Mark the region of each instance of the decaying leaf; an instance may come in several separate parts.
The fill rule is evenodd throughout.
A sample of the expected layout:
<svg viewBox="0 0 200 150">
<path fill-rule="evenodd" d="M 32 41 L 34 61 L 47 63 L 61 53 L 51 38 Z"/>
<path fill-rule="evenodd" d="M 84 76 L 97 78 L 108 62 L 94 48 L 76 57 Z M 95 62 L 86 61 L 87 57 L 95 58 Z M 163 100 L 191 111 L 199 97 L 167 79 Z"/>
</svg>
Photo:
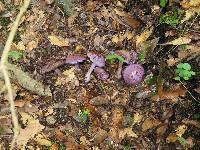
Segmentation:
<svg viewBox="0 0 200 150">
<path fill-rule="evenodd" d="M 123 128 L 125 129 L 121 129 L 119 132 L 119 137 L 120 139 L 124 139 L 126 137 L 124 136 L 131 137 L 138 138 L 137 134 L 132 131 L 132 128 Z"/>
<path fill-rule="evenodd" d="M 69 46 L 69 40 L 67 39 L 65 39 L 59 36 L 51 35 L 52 36 L 48 36 L 48 38 L 52 45 L 53 45 L 62 46 L 60 47 L 65 46 Z"/>
<path fill-rule="evenodd" d="M 41 83 L 40 82 L 33 79 L 32 79 L 28 73 L 24 72 L 18 67 L 12 64 L 8 63 L 7 64 L 7 68 L 9 72 L 9 75 L 13 82 L 14 81 L 18 81 L 16 82 L 24 88 L 32 92 L 42 96 L 51 96 L 51 92 L 49 88 L 50 87 L 46 87 Z M 1 72 L 0 74 L 0 78 L 3 78 L 3 74 Z"/>
<path fill-rule="evenodd" d="M 135 113 L 133 118 L 133 122 L 134 124 L 139 123 L 140 123 L 142 119 L 144 116 L 138 113 Z"/>
<path fill-rule="evenodd" d="M 120 22 L 118 22 L 124 24 L 122 25 L 127 25 L 132 28 L 138 28 L 140 25 L 140 21 L 136 19 L 132 18 L 131 14 L 127 13 L 123 11 L 117 10 L 119 9 L 114 9 L 115 14 L 118 16 L 122 17 L 121 19 L 120 17 Z"/>
<path fill-rule="evenodd" d="M 45 135 L 39 134 L 33 139 L 40 145 L 49 146 L 51 145 L 51 141 L 46 139 L 48 138 L 44 136 Z"/>
<path fill-rule="evenodd" d="M 191 39 L 187 37 L 179 37 L 179 38 L 169 42 L 162 44 L 159 45 L 178 45 L 189 44 L 191 41 Z"/>
<path fill-rule="evenodd" d="M 178 137 L 175 133 L 171 133 L 171 135 L 170 133 L 166 139 L 167 144 L 168 143 L 172 143 L 177 142 L 175 141 L 179 138 Z"/>
<path fill-rule="evenodd" d="M 27 118 L 27 125 L 26 128 L 20 130 L 20 132 L 16 140 L 16 142 L 18 146 L 19 149 L 24 150 L 25 150 L 25 147 L 28 141 L 32 138 L 37 134 L 43 130 L 46 127 L 42 125 L 38 122 L 40 121 L 33 118 L 33 117 L 27 114 L 22 115 L 24 114 L 21 114 L 22 118 L 25 115 L 27 117 L 27 116 L 30 118 Z"/>
<path fill-rule="evenodd" d="M 179 97 L 180 96 L 184 97 L 187 91 L 184 89 L 175 89 L 177 90 L 164 91 L 158 95 L 153 96 L 150 98 L 154 101 L 165 100 L 171 100 L 173 102 L 177 102 L 177 101 Z"/>
<path fill-rule="evenodd" d="M 194 126 L 200 129 L 200 122 L 196 120 L 183 119 L 185 120 L 181 121 L 185 124 Z"/>
<path fill-rule="evenodd" d="M 198 93 L 200 94 L 200 87 L 196 88 L 194 90 Z"/>
<path fill-rule="evenodd" d="M 57 80 L 55 84 L 58 85 L 64 85 L 68 87 L 68 89 L 73 89 L 77 86 L 79 86 L 79 81 L 75 74 L 75 69 L 74 67 L 70 68 L 72 69 L 66 70 L 61 74 L 63 75 L 58 76 Z"/>
<path fill-rule="evenodd" d="M 187 126 L 185 125 L 179 125 L 177 129 L 176 130 L 176 135 L 180 137 L 184 134 L 187 129 Z"/>
<path fill-rule="evenodd" d="M 157 128 L 155 132 L 158 137 L 162 137 L 165 133 L 167 130 L 167 124 L 165 124 L 161 125 L 161 126 Z"/>
<path fill-rule="evenodd" d="M 98 144 L 104 141 L 104 138 L 105 140 L 108 135 L 107 131 L 103 130 L 104 129 L 99 129 L 99 131 L 97 131 L 97 132 L 94 136 L 90 141 L 94 142 L 92 143 L 94 144 Z"/>
<path fill-rule="evenodd" d="M 152 27 L 145 29 L 140 35 L 136 37 L 136 47 L 137 49 L 139 45 L 147 40 L 152 33 L 154 28 Z"/>
<path fill-rule="evenodd" d="M 123 112 L 121 108 L 115 107 L 112 109 L 112 126 L 120 126 L 121 123 L 123 119 Z"/>
<path fill-rule="evenodd" d="M 149 118 L 145 120 L 142 125 L 142 130 L 143 132 L 147 131 L 147 130 L 157 126 L 161 123 L 160 121 L 154 118 Z"/>
<path fill-rule="evenodd" d="M 176 64 L 184 59 L 189 58 L 187 59 L 191 59 L 194 58 L 200 54 L 200 45 L 198 42 L 195 46 L 195 44 L 189 45 L 187 45 L 185 50 L 181 51 L 178 52 L 178 58 L 175 58 L 171 56 L 170 55 L 168 61 L 167 59 L 168 66 L 172 66 L 176 65 Z"/>
</svg>

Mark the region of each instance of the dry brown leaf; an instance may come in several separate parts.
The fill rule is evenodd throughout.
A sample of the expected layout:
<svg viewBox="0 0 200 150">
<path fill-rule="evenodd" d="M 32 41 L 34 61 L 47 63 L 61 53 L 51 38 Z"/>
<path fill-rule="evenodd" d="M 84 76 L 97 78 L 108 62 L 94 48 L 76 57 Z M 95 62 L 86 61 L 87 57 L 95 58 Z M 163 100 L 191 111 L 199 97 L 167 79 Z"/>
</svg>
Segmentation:
<svg viewBox="0 0 200 150">
<path fill-rule="evenodd" d="M 191 40 L 189 37 L 179 37 L 179 38 L 169 42 L 162 44 L 159 45 L 179 45 L 188 44 L 192 41 Z"/>
<path fill-rule="evenodd" d="M 52 45 L 53 45 L 62 46 L 60 47 L 65 46 L 69 46 L 69 40 L 67 39 L 65 39 L 59 36 L 51 35 L 52 36 L 48 36 L 48 38 Z"/>
<path fill-rule="evenodd" d="M 67 70 L 64 71 L 60 77 L 59 75 L 55 84 L 56 86 L 59 85 L 65 85 L 69 88 L 67 89 L 72 89 L 76 87 L 77 86 L 79 86 L 79 81 L 77 77 L 75 75 L 75 69 L 73 66 L 71 69 Z"/>
<path fill-rule="evenodd" d="M 181 21 L 181 23 L 183 23 L 188 20 L 195 15 L 195 11 L 193 11 L 190 9 L 185 11 L 185 16 Z"/>
<path fill-rule="evenodd" d="M 88 140 L 87 139 L 85 136 L 81 136 L 80 139 L 80 144 L 86 146 L 91 145 L 90 141 Z"/>
<path fill-rule="evenodd" d="M 136 48 L 138 48 L 140 44 L 146 41 L 152 33 L 154 28 L 152 27 L 148 28 L 146 28 L 140 35 L 136 37 Z"/>
<path fill-rule="evenodd" d="M 184 119 L 182 122 L 185 124 L 194 126 L 200 129 L 200 122 L 195 120 Z"/>
<path fill-rule="evenodd" d="M 46 139 L 48 137 L 43 136 L 45 135 L 39 134 L 33 139 L 40 145 L 49 146 L 51 145 L 51 141 Z"/>
<path fill-rule="evenodd" d="M 108 132 L 109 136 L 109 138 L 110 136 L 115 143 L 120 143 L 121 141 L 121 139 L 119 137 L 119 128 L 115 127 L 111 127 L 109 133 Z"/>
<path fill-rule="evenodd" d="M 95 143 L 95 145 L 100 143 L 104 141 L 108 135 L 107 131 L 103 130 L 104 129 L 99 129 L 99 131 L 97 131 L 97 132 L 94 136 L 90 141 L 94 142 L 93 143 L 94 145 Z"/>
<path fill-rule="evenodd" d="M 121 108 L 115 107 L 112 109 L 112 126 L 115 127 L 116 126 L 120 126 L 121 122 L 122 124 L 123 116 L 123 110 Z"/>
<path fill-rule="evenodd" d="M 173 102 L 177 102 L 177 101 L 179 97 L 180 96 L 184 97 L 187 91 L 184 89 L 175 89 L 177 90 L 164 91 L 158 95 L 153 96 L 150 98 L 154 101 L 165 100 L 171 100 Z"/>
<path fill-rule="evenodd" d="M 138 113 L 135 113 L 133 118 L 133 122 L 134 124 L 139 123 L 140 123 L 142 119 L 144 116 Z"/>
<path fill-rule="evenodd" d="M 171 135 L 170 133 L 166 139 L 167 144 L 168 143 L 172 143 L 177 142 L 175 141 L 179 138 L 178 137 L 175 133 L 171 133 Z"/>
<path fill-rule="evenodd" d="M 183 8 L 197 7 L 199 7 L 200 5 L 200 0 L 194 0 L 186 1 L 188 0 L 184 0 L 179 3 L 181 4 Z"/>
<path fill-rule="evenodd" d="M 157 128 L 155 132 L 158 137 L 162 137 L 165 133 L 167 130 L 167 126 L 169 125 L 166 124 L 165 124 L 161 125 L 161 126 Z"/>
<path fill-rule="evenodd" d="M 176 130 L 176 135 L 180 137 L 184 134 L 187 129 L 187 126 L 185 125 L 179 125 L 177 129 Z"/>
<path fill-rule="evenodd" d="M 121 19 L 120 19 L 123 23 L 124 24 L 125 24 L 132 28 L 138 28 L 140 25 L 140 21 L 136 19 L 132 18 L 131 14 L 127 13 L 123 11 L 117 10 L 119 9 L 114 9 L 115 14 L 123 18 Z"/>
<path fill-rule="evenodd" d="M 161 123 L 160 121 L 154 118 L 149 118 L 145 120 L 142 125 L 142 130 L 143 132 L 147 131 L 147 130 L 157 126 Z"/>
<path fill-rule="evenodd" d="M 27 119 L 27 124 L 26 128 L 20 130 L 20 132 L 16 140 L 16 142 L 18 146 L 19 149 L 24 150 L 25 150 L 25 147 L 28 141 L 32 138 L 37 134 L 43 130 L 46 127 L 42 125 L 38 122 L 40 121 L 33 118 L 33 117 L 27 114 L 23 113 L 22 115 L 21 113 L 22 118 L 22 120 L 24 116 L 26 121 Z"/>
<path fill-rule="evenodd" d="M 120 139 L 124 139 L 126 137 L 124 136 L 131 137 L 138 138 L 137 134 L 132 131 L 132 128 L 128 127 L 130 128 L 126 128 L 119 130 L 119 137 Z"/>
<path fill-rule="evenodd" d="M 0 12 L 4 11 L 5 10 L 5 6 L 1 0 L 0 2 Z"/>
</svg>

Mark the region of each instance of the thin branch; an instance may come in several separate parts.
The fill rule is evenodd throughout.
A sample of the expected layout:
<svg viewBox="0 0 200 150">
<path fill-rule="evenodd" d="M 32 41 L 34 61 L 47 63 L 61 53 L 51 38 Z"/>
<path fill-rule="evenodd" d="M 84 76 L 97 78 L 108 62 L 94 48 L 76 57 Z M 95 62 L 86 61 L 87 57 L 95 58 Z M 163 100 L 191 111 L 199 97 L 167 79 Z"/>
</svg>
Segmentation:
<svg viewBox="0 0 200 150">
<path fill-rule="evenodd" d="M 6 65 L 8 61 L 8 54 L 10 49 L 19 24 L 21 18 L 26 11 L 28 7 L 31 0 L 24 0 L 24 4 L 23 5 L 20 9 L 20 11 L 17 16 L 15 21 L 14 22 L 8 37 L 4 48 L 3 54 L 2 54 L 0 67 L 4 77 L 5 83 L 8 93 L 8 97 L 10 105 L 10 107 L 12 118 L 13 126 L 14 126 L 13 130 L 14 134 L 11 145 L 11 149 L 15 148 L 14 147 L 15 140 L 17 136 L 19 133 L 19 129 L 18 118 L 16 114 L 14 101 L 12 91 L 12 89 L 6 66 Z"/>
</svg>

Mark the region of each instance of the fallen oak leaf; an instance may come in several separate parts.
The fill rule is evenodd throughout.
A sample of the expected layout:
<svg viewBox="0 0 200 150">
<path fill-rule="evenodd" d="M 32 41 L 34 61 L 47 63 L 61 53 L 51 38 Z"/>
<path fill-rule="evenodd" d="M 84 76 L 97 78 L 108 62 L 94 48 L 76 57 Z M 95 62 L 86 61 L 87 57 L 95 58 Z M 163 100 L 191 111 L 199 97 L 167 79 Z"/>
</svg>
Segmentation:
<svg viewBox="0 0 200 150">
<path fill-rule="evenodd" d="M 51 35 L 52 36 L 48 36 L 48 38 L 52 45 L 61 46 L 61 47 L 64 46 L 69 46 L 69 43 L 68 39 L 65 39 L 59 36 Z"/>
<path fill-rule="evenodd" d="M 27 124 L 26 128 L 20 130 L 19 134 L 16 139 L 16 143 L 17 143 L 19 149 L 24 150 L 25 150 L 25 147 L 29 140 L 35 136 L 37 134 L 42 131 L 45 127 L 46 126 L 41 125 L 39 122 L 39 120 L 37 120 L 31 116 L 27 114 L 24 115 L 27 117 Z M 23 116 L 22 113 L 21 115 Z"/>
</svg>

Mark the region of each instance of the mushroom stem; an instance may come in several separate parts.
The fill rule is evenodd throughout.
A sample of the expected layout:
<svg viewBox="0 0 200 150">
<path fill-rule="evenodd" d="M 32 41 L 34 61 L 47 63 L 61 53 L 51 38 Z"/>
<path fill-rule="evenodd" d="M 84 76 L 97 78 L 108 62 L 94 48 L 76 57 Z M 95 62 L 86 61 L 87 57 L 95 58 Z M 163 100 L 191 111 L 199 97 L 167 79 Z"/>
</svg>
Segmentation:
<svg viewBox="0 0 200 150">
<path fill-rule="evenodd" d="M 119 62 L 118 67 L 117 73 L 117 77 L 119 80 L 122 76 L 121 71 L 122 73 L 122 70 L 123 62 Z"/>
<path fill-rule="evenodd" d="M 86 83 L 90 81 L 91 74 L 94 69 L 96 66 L 95 62 L 94 64 L 93 62 L 90 68 L 86 74 L 85 77 L 85 81 Z"/>
</svg>

